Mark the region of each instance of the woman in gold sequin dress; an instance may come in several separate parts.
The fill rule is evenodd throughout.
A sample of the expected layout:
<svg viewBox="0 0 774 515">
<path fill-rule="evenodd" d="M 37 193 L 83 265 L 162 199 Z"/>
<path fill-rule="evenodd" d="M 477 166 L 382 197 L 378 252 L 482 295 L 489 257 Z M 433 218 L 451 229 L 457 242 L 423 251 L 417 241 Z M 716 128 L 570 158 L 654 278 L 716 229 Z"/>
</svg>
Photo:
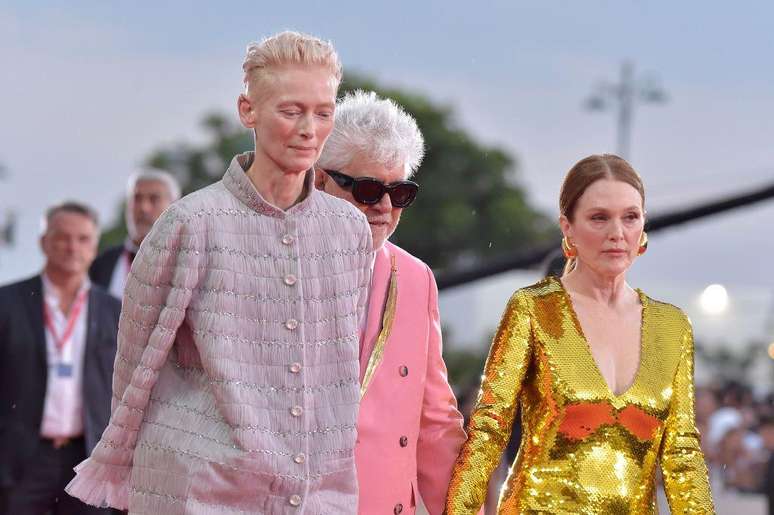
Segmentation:
<svg viewBox="0 0 774 515">
<path fill-rule="evenodd" d="M 447 515 L 475 514 L 484 501 L 489 479 L 508 441 L 517 408 L 520 404 L 523 434 L 519 452 L 502 490 L 498 507 L 499 514 L 656 514 L 655 493 L 656 464 L 662 469 L 665 489 L 672 514 L 714 514 L 707 473 L 694 420 L 693 341 L 690 322 L 678 308 L 652 299 L 627 285 L 625 275 L 632 262 L 646 250 L 647 237 L 644 231 L 644 190 L 640 177 L 626 161 L 614 155 L 593 155 L 578 162 L 566 176 L 560 196 L 560 221 L 567 264 L 562 279 L 551 277 L 516 292 L 510 299 L 491 347 L 477 402 L 468 426 L 468 437 L 455 466 L 446 504 Z"/>
</svg>

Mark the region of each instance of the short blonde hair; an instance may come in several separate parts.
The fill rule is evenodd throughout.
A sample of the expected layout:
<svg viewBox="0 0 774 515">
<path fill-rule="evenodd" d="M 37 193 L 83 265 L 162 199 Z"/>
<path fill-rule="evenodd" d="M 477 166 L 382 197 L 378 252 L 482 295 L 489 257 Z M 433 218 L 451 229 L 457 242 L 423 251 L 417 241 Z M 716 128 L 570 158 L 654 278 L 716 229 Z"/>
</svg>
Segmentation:
<svg viewBox="0 0 774 515">
<path fill-rule="evenodd" d="M 318 65 L 329 69 L 337 90 L 342 77 L 342 67 L 339 57 L 330 41 L 325 41 L 310 35 L 292 31 L 285 31 L 263 39 L 260 43 L 253 42 L 248 45 L 243 65 L 245 88 L 253 87 L 270 72 L 271 68 L 286 65 Z"/>
</svg>

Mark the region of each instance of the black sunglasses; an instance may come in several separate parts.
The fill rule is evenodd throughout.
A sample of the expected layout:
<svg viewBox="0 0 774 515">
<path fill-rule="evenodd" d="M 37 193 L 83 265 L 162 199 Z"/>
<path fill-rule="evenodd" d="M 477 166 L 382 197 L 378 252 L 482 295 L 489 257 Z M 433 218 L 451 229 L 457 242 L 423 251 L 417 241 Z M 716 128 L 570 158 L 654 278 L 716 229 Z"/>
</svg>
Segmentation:
<svg viewBox="0 0 774 515">
<path fill-rule="evenodd" d="M 393 207 L 400 208 L 408 207 L 415 199 L 419 188 L 418 184 L 410 180 L 399 181 L 385 185 L 382 181 L 368 177 L 352 177 L 335 170 L 322 170 L 326 173 L 342 188 L 351 188 L 354 199 L 362 204 L 371 205 L 377 204 L 386 192 L 389 196 Z"/>
</svg>

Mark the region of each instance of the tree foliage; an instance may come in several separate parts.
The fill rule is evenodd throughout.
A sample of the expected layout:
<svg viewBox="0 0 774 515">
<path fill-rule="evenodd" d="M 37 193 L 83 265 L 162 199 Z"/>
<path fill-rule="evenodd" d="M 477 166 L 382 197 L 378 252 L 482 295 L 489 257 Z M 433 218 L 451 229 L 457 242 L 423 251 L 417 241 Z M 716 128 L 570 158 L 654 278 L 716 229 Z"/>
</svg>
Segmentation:
<svg viewBox="0 0 774 515">
<path fill-rule="evenodd" d="M 731 381 L 735 381 L 749 377 L 752 370 L 759 360 L 764 359 L 768 361 L 768 357 L 765 352 L 766 347 L 762 342 L 752 341 L 745 344 L 726 342 L 709 348 L 698 341 L 695 344 L 695 352 L 697 360 L 702 362 L 703 366 L 711 370 L 712 377 L 721 384 Z"/>
<path fill-rule="evenodd" d="M 417 119 L 426 141 L 426 157 L 415 178 L 421 184 L 417 202 L 405 211 L 393 241 L 435 268 L 471 263 L 510 250 L 542 241 L 554 234 L 546 219 L 529 204 L 526 193 L 517 180 L 517 161 L 502 149 L 482 145 L 456 123 L 451 108 L 438 105 L 425 96 L 401 90 L 383 88 L 371 81 L 357 76 L 347 76 L 342 84 L 341 93 L 357 89 L 368 89 L 395 100 Z M 235 154 L 252 149 L 252 135 L 239 125 L 234 115 L 210 114 L 202 121 L 209 141 L 201 146 L 183 143 L 155 151 L 147 160 L 149 165 L 171 171 L 182 181 L 184 193 L 196 190 L 219 179 Z M 122 218 L 103 238 L 103 244 L 120 241 L 124 235 Z"/>
</svg>

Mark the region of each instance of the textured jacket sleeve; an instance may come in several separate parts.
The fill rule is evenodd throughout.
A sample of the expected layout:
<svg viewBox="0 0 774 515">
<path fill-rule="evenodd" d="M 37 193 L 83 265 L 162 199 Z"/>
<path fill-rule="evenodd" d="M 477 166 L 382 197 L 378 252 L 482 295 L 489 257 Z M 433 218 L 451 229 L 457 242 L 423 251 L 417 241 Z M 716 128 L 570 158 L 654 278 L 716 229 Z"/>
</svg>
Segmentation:
<svg viewBox="0 0 774 515">
<path fill-rule="evenodd" d="M 176 331 L 184 320 L 186 310 L 198 280 L 198 261 L 202 252 L 195 232 L 191 231 L 178 205 L 172 205 L 155 224 L 151 233 L 146 237 L 134 262 L 127 282 L 119 324 L 118 345 L 113 378 L 113 395 L 110 421 L 91 457 L 76 467 L 77 475 L 66 488 L 67 492 L 89 504 L 127 509 L 129 489 L 129 480 L 136 441 L 150 394 L 175 338 Z"/>
<path fill-rule="evenodd" d="M 673 388 L 669 414 L 666 420 L 660 458 L 666 496 L 672 513 L 689 514 L 710 514 L 714 512 L 706 465 L 700 446 L 700 436 L 695 424 L 693 368 L 694 357 L 692 332 L 690 322 L 686 320 L 686 328 L 683 335 L 680 360 L 673 382 Z"/>
<path fill-rule="evenodd" d="M 417 448 L 417 479 L 420 495 L 430 515 L 439 515 L 443 512 L 445 500 L 453 466 L 465 437 L 462 414 L 457 410 L 456 399 L 447 380 L 447 370 L 442 357 L 442 345 L 437 286 L 432 273 L 428 267 L 428 310 L 429 324 L 427 341 L 428 349 L 427 367 Z"/>
<path fill-rule="evenodd" d="M 453 471 L 446 502 L 446 513 L 452 515 L 476 513 L 484 502 L 490 476 L 499 463 L 503 451 L 509 440 L 518 403 L 518 398 L 522 383 L 531 358 L 532 340 L 529 301 L 517 291 L 510 299 L 495 336 L 487 359 L 476 405 L 468 423 L 468 439 L 464 444 Z"/>
<path fill-rule="evenodd" d="M 371 230 L 366 218 L 362 215 L 359 236 L 359 248 L 372 250 L 368 256 L 365 266 L 366 271 L 364 284 L 358 285 L 360 292 L 357 305 L 358 327 L 361 334 L 361 340 L 367 321 L 367 315 L 369 298 L 369 294 L 375 256 L 373 252 L 373 247 Z"/>
</svg>

